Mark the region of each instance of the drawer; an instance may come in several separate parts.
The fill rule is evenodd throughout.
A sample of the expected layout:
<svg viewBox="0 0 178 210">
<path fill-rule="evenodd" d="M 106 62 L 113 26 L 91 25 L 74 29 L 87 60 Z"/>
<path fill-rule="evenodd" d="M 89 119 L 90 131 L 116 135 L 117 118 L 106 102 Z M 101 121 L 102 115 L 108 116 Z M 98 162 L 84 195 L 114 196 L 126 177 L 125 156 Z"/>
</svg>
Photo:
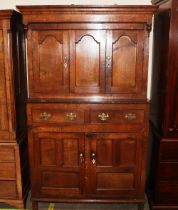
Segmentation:
<svg viewBox="0 0 178 210">
<path fill-rule="evenodd" d="M 160 166 L 160 180 L 164 180 L 177 181 L 178 183 L 178 161 L 176 164 L 175 162 L 171 163 L 167 162 L 169 163 L 161 163 Z"/>
<path fill-rule="evenodd" d="M 100 109 L 98 110 L 91 110 L 91 114 L 90 115 L 91 119 L 91 123 L 143 123 L 144 121 L 145 116 L 144 115 L 144 110 L 120 110 L 122 109 L 114 110 L 104 109 Z"/>
<path fill-rule="evenodd" d="M 0 143 L 0 162 L 3 161 L 14 161 L 15 159 L 15 150 L 14 146 L 1 145 Z"/>
<path fill-rule="evenodd" d="M 178 182 L 172 182 L 172 184 L 169 180 L 168 182 L 162 182 L 158 185 L 157 190 L 157 196 L 158 202 L 168 203 L 170 202 L 177 203 L 178 201 Z"/>
<path fill-rule="evenodd" d="M 178 161 L 178 141 L 175 141 L 170 139 L 166 139 L 166 140 L 161 141 L 160 148 L 160 159 L 163 161 Z"/>
<path fill-rule="evenodd" d="M 32 109 L 32 121 L 36 123 L 40 122 L 41 123 L 64 123 L 62 124 L 68 123 L 72 123 L 76 124 L 84 123 L 84 112 L 83 110 L 79 110 L 68 108 L 67 109 L 61 108 L 57 109 L 57 108 L 52 109 L 46 108 L 36 108 Z"/>
<path fill-rule="evenodd" d="M 14 181 L 0 181 L 0 190 L 1 188 L 0 193 L 0 198 L 17 198 L 17 191 L 16 182 Z"/>
<path fill-rule="evenodd" d="M 0 170 L 1 168 L 0 173 L 0 179 L 15 179 L 16 175 L 16 172 L 15 163 L 11 163 L 5 162 L 4 163 L 0 162 Z"/>
</svg>

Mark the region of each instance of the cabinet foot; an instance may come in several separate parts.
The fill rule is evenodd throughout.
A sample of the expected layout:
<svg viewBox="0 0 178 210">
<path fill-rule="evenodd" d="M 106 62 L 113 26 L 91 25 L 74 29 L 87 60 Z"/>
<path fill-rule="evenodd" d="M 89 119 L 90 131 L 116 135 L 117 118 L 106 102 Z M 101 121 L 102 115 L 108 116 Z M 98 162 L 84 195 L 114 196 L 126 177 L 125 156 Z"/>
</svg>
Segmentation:
<svg viewBox="0 0 178 210">
<path fill-rule="evenodd" d="M 138 210 L 144 210 L 144 204 L 138 204 Z"/>
<path fill-rule="evenodd" d="M 32 206 L 32 210 L 38 210 L 38 202 L 37 201 L 33 201 L 31 202 Z"/>
</svg>

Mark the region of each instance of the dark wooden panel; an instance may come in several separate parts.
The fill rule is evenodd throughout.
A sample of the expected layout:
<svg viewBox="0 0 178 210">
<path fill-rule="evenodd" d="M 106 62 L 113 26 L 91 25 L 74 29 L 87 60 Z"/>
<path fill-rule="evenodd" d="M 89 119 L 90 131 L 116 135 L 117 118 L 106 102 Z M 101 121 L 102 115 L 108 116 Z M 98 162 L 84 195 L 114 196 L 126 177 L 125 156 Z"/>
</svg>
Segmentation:
<svg viewBox="0 0 178 210">
<path fill-rule="evenodd" d="M 159 170 L 160 176 L 160 180 L 167 180 L 174 181 L 178 181 L 178 162 L 174 163 L 169 162 L 167 163 L 160 163 L 160 170 L 159 168 L 160 172 Z"/>
<path fill-rule="evenodd" d="M 160 145 L 160 159 L 163 161 L 178 161 L 178 141 L 170 139 L 165 139 L 167 140 L 163 140 Z"/>
<path fill-rule="evenodd" d="M 156 199 L 157 201 L 162 203 L 163 205 L 165 204 L 166 206 L 166 203 L 170 203 L 170 201 L 173 205 L 176 204 L 177 204 L 178 200 L 178 184 L 177 182 L 173 182 L 167 181 L 168 182 L 164 182 L 160 183 L 158 187 L 157 188 L 157 195 Z"/>
</svg>

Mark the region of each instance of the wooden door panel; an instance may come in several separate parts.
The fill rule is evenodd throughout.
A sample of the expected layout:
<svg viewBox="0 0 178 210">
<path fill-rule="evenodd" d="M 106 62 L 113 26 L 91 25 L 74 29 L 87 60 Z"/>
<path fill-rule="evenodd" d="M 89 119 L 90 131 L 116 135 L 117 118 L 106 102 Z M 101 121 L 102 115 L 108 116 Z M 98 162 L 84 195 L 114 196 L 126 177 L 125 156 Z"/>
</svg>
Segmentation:
<svg viewBox="0 0 178 210">
<path fill-rule="evenodd" d="M 49 97 L 58 97 L 63 94 L 68 92 L 68 53 L 68 32 L 56 30 L 37 30 L 32 32 L 32 67 L 30 77 L 31 75 L 30 82 L 31 82 L 30 95 L 34 96 L 51 98 Z"/>
<path fill-rule="evenodd" d="M 3 33 L 1 29 L 0 32 L 0 131 L 7 131 L 8 129 L 7 109 L 6 92 L 5 72 L 4 59 L 3 41 Z"/>
<path fill-rule="evenodd" d="M 70 67 L 71 71 L 70 78 L 70 91 L 73 93 L 78 93 L 82 94 L 89 93 L 87 94 L 98 93 L 103 93 L 104 89 L 105 73 L 104 65 L 105 61 L 105 31 L 85 30 L 78 31 L 71 31 L 70 38 Z"/>
<path fill-rule="evenodd" d="M 107 54 L 106 58 L 107 62 L 106 66 L 107 68 L 107 93 L 122 94 L 137 94 L 143 92 L 142 87 L 143 61 L 142 63 L 143 57 L 143 31 L 128 31 L 116 30 L 114 31 L 108 31 L 107 38 Z"/>
<path fill-rule="evenodd" d="M 139 155 L 141 151 L 141 142 L 139 134 L 117 134 L 112 133 L 110 134 L 94 134 L 90 143 L 89 142 L 91 150 L 90 159 L 90 163 L 91 171 L 89 177 L 91 185 L 92 185 L 88 193 L 97 195 L 98 196 L 108 195 L 117 197 L 118 196 L 133 196 L 136 192 L 136 188 L 138 191 L 138 186 L 140 181 L 140 177 L 138 176 L 140 168 L 140 164 Z M 95 155 L 95 163 L 92 162 L 92 153 L 96 154 Z"/>
<path fill-rule="evenodd" d="M 32 172 L 38 174 L 37 178 L 39 183 L 39 193 L 45 196 L 52 196 L 57 191 L 56 197 L 60 197 L 64 195 L 67 196 L 78 196 L 82 193 L 83 189 L 84 169 L 84 161 L 81 163 L 80 154 L 83 154 L 84 157 L 84 138 L 82 134 L 77 134 L 55 133 L 40 133 L 35 135 L 35 149 L 39 156 L 38 160 L 36 160 L 38 165 L 38 172 Z"/>
</svg>

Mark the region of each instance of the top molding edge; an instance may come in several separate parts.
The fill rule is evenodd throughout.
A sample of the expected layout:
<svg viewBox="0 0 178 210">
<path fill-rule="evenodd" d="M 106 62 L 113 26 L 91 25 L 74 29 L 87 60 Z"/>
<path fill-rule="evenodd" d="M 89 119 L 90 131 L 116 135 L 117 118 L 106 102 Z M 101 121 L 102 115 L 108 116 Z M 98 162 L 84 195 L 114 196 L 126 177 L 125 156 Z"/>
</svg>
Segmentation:
<svg viewBox="0 0 178 210">
<path fill-rule="evenodd" d="M 153 13 L 157 10 L 157 6 L 147 5 L 36 5 L 30 6 L 17 6 L 17 8 L 22 14 L 26 15 L 35 14 L 40 12 L 45 14 L 53 12 L 54 13 L 58 13 L 62 12 L 67 13 L 73 12 L 72 13 L 91 13 L 95 12 L 96 13 L 105 12 L 112 13 L 123 12 L 128 12 L 135 13 L 133 12 L 144 13 Z"/>
</svg>

